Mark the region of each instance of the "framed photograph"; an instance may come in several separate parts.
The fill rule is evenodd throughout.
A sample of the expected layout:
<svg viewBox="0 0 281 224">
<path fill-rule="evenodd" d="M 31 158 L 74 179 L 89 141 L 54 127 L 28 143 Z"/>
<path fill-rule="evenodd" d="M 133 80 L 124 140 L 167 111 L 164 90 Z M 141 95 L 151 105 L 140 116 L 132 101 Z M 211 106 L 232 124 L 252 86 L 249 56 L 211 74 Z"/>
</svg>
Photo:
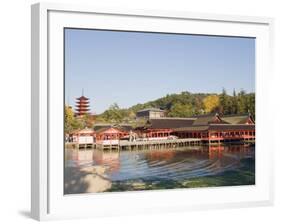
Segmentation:
<svg viewBox="0 0 281 224">
<path fill-rule="evenodd" d="M 175 211 L 198 209 L 270 205 L 273 201 L 273 159 L 271 102 L 272 58 L 272 38 L 273 20 L 269 18 L 161 11 L 98 9 L 89 7 L 41 3 L 32 5 L 32 197 L 32 217 L 39 220 L 66 218 L 91 217 Z"/>
</svg>

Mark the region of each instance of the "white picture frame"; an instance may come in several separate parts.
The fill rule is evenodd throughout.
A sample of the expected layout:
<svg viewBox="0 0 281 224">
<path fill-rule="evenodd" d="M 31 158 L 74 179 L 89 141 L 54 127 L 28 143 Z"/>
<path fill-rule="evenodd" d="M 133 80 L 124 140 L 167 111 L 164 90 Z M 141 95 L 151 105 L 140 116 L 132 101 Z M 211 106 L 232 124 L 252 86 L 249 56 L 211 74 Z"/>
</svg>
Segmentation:
<svg viewBox="0 0 281 224">
<path fill-rule="evenodd" d="M 31 189 L 32 194 L 31 203 L 31 213 L 33 218 L 39 220 L 106 216 L 175 211 L 185 211 L 189 209 L 198 209 L 271 205 L 273 201 L 273 147 L 270 134 L 266 131 L 271 129 L 272 119 L 270 113 L 272 92 L 271 87 L 273 74 L 271 69 L 273 42 L 273 19 L 269 18 L 180 12 L 109 9 L 99 9 L 94 7 L 58 4 L 40 3 L 32 5 L 32 122 L 32 161 L 31 174 L 32 178 Z M 135 192 L 70 195 L 63 195 L 63 131 L 63 104 L 63 27 L 111 29 L 120 30 L 154 31 L 214 35 L 237 36 L 250 36 L 256 38 L 256 136 L 256 186 L 226 187 Z"/>
</svg>

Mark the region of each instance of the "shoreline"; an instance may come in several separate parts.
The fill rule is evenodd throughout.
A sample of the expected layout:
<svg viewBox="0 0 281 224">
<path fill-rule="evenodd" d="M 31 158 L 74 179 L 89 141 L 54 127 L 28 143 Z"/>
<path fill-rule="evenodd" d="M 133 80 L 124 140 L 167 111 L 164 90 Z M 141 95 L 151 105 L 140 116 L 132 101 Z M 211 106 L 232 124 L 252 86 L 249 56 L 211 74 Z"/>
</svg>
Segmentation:
<svg viewBox="0 0 281 224">
<path fill-rule="evenodd" d="M 92 166 L 79 168 L 75 168 L 71 167 L 65 168 L 64 189 L 64 193 L 66 194 L 89 193 L 93 193 L 104 192 L 110 189 L 112 185 L 112 182 L 107 178 L 106 173 L 107 168 L 105 166 L 99 165 L 94 165 Z"/>
</svg>

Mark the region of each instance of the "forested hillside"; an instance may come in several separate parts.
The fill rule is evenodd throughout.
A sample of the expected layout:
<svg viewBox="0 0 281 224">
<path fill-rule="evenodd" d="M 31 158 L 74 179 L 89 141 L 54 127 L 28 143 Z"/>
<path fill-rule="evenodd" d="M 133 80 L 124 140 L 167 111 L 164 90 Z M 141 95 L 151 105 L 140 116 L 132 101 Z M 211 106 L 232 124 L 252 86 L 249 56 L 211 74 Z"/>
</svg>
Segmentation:
<svg viewBox="0 0 281 224">
<path fill-rule="evenodd" d="M 198 93 L 182 92 L 178 94 L 168 94 L 164 97 L 151 101 L 141 104 L 137 104 L 129 108 L 124 109 L 119 107 L 116 103 L 111 106 L 108 110 L 97 116 L 98 120 L 104 121 L 123 122 L 121 121 L 127 122 L 135 118 L 136 112 L 139 110 L 147 108 L 152 107 L 160 108 L 166 110 L 166 116 L 171 117 L 187 117 L 195 115 L 210 113 L 215 112 L 226 115 L 231 114 L 240 114 L 251 113 L 255 118 L 255 93 L 247 93 L 242 90 L 238 93 L 234 90 L 232 94 L 228 94 L 223 88 L 222 94 L 214 94 Z"/>
</svg>

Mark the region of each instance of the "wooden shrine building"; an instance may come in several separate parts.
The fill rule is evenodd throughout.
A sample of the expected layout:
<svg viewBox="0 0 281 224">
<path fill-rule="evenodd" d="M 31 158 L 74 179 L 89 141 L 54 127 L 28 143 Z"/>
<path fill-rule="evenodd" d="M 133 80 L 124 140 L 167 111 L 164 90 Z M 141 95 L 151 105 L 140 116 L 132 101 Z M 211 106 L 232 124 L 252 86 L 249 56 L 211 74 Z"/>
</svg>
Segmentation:
<svg viewBox="0 0 281 224">
<path fill-rule="evenodd" d="M 251 115 L 236 115 L 220 116 L 217 114 L 209 114 L 207 115 L 203 115 L 195 116 L 188 118 L 164 118 L 152 119 L 148 120 L 144 126 L 137 128 L 138 133 L 143 135 L 145 137 L 154 139 L 155 138 L 159 139 L 164 138 L 171 136 L 176 136 L 179 138 L 197 138 L 210 143 L 216 142 L 239 141 L 255 141 L 255 124 L 253 119 Z"/>
<path fill-rule="evenodd" d="M 139 136 L 143 138 L 156 139 L 169 137 L 175 128 L 183 127 L 192 125 L 194 118 L 179 118 L 164 117 L 155 119 L 149 119 L 145 125 L 141 127 L 137 127 L 136 130 Z"/>
<path fill-rule="evenodd" d="M 94 126 L 94 129 L 96 141 L 97 144 L 110 145 L 112 145 L 119 144 L 119 140 L 124 137 L 129 135 L 129 134 L 132 129 L 132 127 L 127 125 L 120 125 L 116 126 L 108 124 L 101 124 L 103 125 L 98 125 Z"/>
</svg>

